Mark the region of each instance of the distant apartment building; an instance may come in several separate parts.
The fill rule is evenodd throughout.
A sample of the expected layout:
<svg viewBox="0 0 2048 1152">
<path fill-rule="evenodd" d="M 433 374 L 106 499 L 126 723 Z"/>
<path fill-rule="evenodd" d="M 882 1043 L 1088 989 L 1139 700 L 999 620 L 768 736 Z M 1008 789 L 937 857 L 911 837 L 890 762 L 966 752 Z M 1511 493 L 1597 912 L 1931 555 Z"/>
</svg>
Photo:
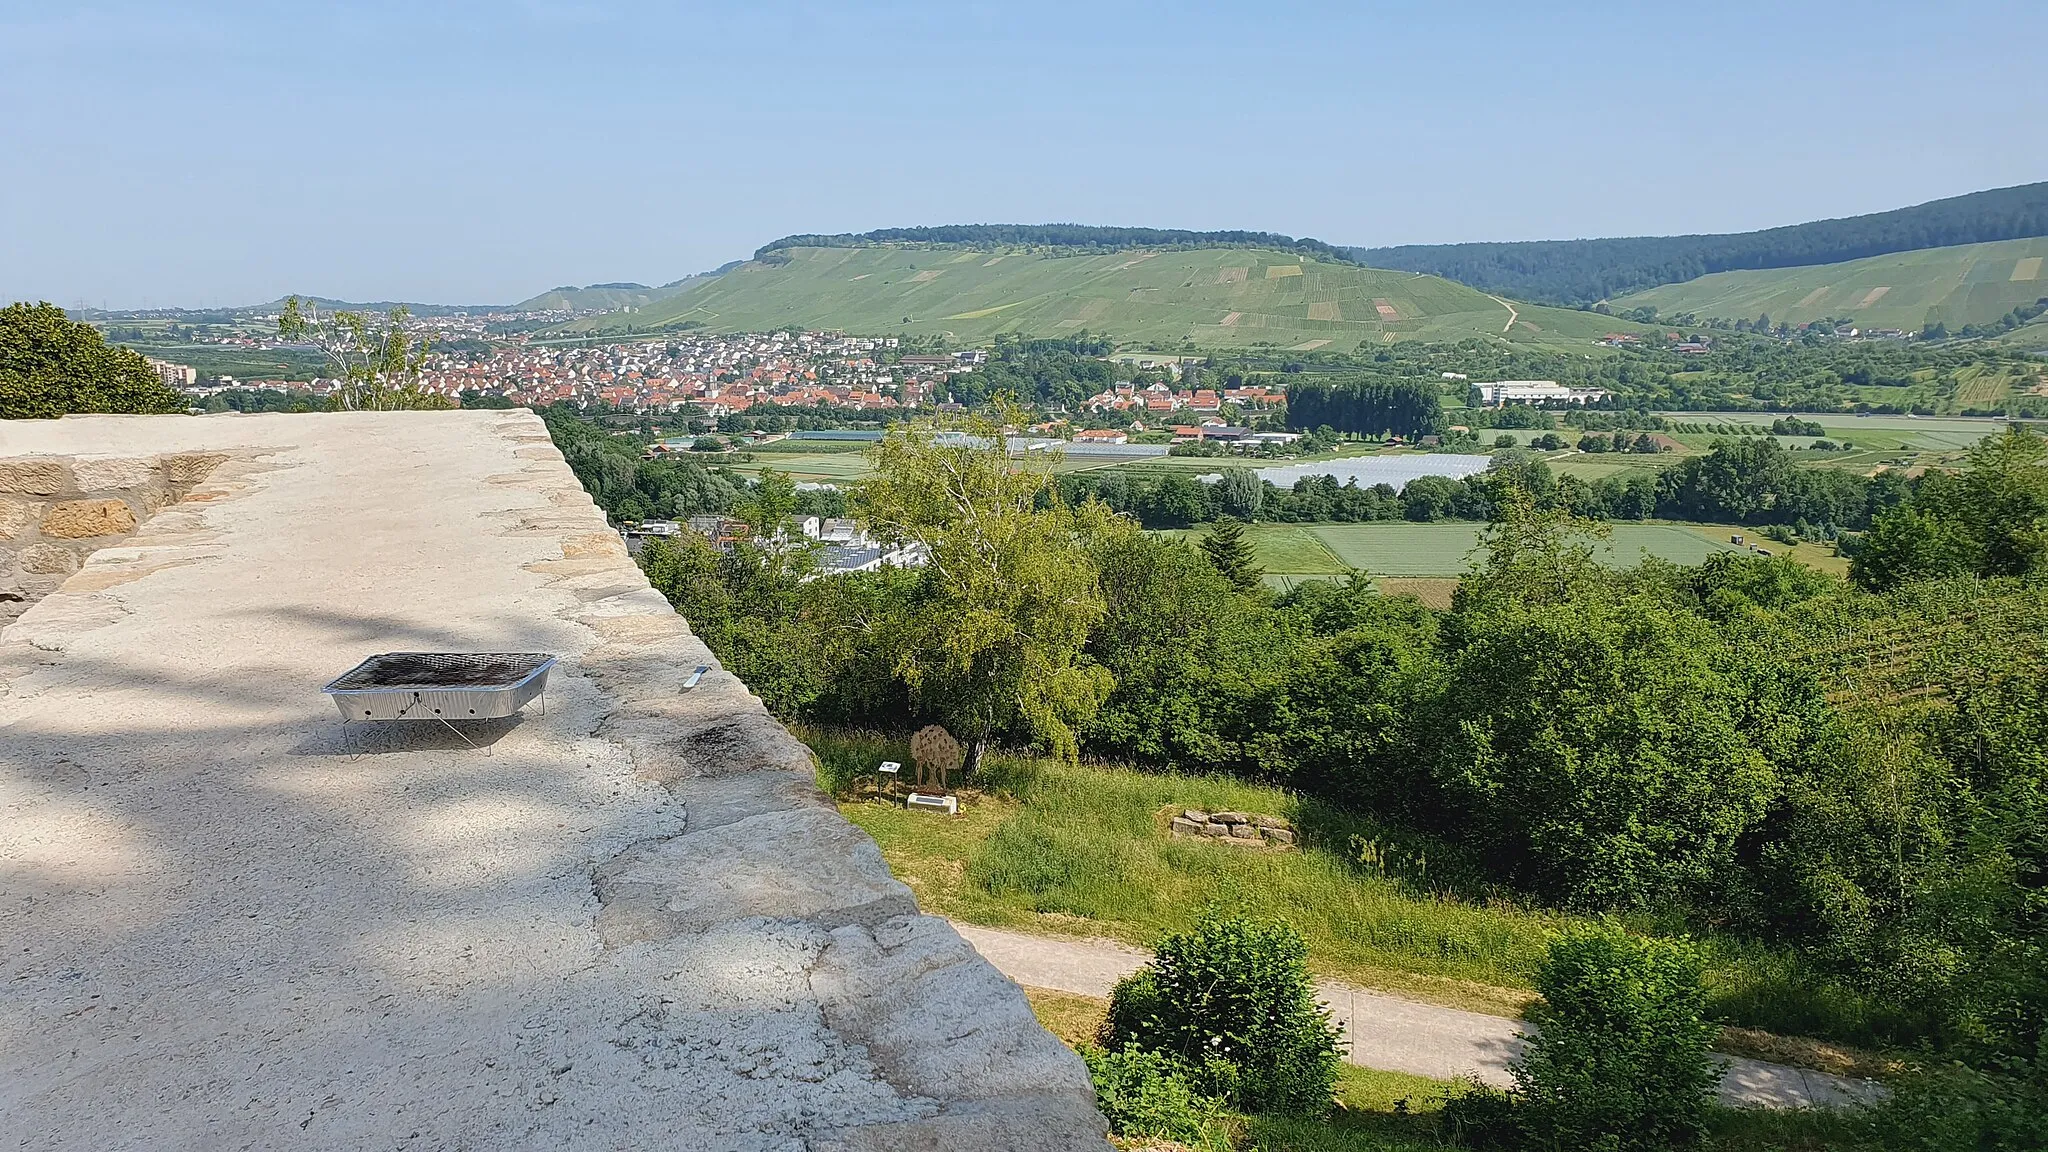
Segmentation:
<svg viewBox="0 0 2048 1152">
<path fill-rule="evenodd" d="M 1528 404 L 1557 403 L 1586 404 L 1606 399 L 1610 394 L 1609 390 L 1594 388 L 1578 388 L 1566 386 L 1554 381 L 1533 381 L 1523 380 L 1476 384 L 1472 386 L 1482 407 L 1499 407 L 1512 403 Z"/>
<path fill-rule="evenodd" d="M 197 385 L 197 372 L 193 367 L 149 358 L 148 363 L 166 386 L 176 389 L 189 389 Z"/>
</svg>

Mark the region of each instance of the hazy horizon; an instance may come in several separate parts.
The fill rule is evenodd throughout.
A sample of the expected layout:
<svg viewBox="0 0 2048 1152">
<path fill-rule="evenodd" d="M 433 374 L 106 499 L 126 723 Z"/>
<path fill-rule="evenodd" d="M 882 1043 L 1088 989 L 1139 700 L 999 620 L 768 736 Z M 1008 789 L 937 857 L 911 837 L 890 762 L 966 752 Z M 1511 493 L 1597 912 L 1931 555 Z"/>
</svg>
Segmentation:
<svg viewBox="0 0 2048 1152">
<path fill-rule="evenodd" d="M 2040 5 L 1966 1 L 1931 15 L 1921 6 L 1724 5 L 1707 21 L 1613 7 L 1547 13 L 1491 2 L 1412 9 L 1331 3 L 1143 10 L 1127 5 L 753 5 L 731 10 L 632 3 L 367 3 L 339 12 L 218 4 L 85 3 L 54 11 L 0 3 L 0 93 L 15 112 L 0 134 L 14 171 L 0 185 L 0 297 L 119 308 L 251 305 L 293 292 L 356 300 L 505 305 L 557 285 L 628 281 L 657 285 L 743 257 L 776 236 L 929 224 L 1054 222 L 1279 232 L 1353 245 L 1731 232 L 1883 210 L 2043 178 L 2048 131 L 2023 108 L 2038 68 L 2023 54 L 1984 47 L 2038 41 L 2048 22 Z"/>
</svg>

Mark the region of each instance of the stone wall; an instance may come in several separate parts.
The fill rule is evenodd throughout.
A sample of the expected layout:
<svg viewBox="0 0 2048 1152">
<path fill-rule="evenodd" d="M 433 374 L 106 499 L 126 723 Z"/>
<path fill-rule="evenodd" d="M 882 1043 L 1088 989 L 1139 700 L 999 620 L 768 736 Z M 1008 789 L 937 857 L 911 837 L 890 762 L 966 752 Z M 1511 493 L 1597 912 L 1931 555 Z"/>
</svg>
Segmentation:
<svg viewBox="0 0 2048 1152">
<path fill-rule="evenodd" d="M 1287 821 L 1276 817 L 1231 811 L 1211 813 L 1194 809 L 1184 809 L 1169 820 L 1169 833 L 1175 837 L 1200 837 L 1218 840 L 1238 846 L 1258 847 L 1262 846 L 1285 847 L 1295 844 L 1295 832 Z"/>
<path fill-rule="evenodd" d="M 75 573 L 94 550 L 126 540 L 155 511 L 182 498 L 226 456 L 208 453 L 180 453 L 147 457 L 111 456 L 22 456 L 0 459 L 0 625 L 13 620 Z"/>
</svg>

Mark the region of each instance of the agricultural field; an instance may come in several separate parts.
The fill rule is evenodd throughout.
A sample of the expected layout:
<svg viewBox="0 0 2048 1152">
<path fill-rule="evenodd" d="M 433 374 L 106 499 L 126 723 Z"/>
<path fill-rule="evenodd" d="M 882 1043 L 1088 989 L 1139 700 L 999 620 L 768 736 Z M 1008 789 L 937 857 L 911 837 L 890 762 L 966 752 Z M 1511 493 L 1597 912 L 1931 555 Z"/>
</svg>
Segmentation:
<svg viewBox="0 0 2048 1152">
<path fill-rule="evenodd" d="M 1650 304 L 1664 314 L 1696 313 L 1701 316 L 1749 320 L 1766 313 L 1776 322 L 1805 323 L 1831 317 L 1849 319 L 1863 328 L 1897 328 L 1914 332 L 1938 321 L 1955 330 L 1966 324 L 1993 323 L 2017 306 L 2029 305 L 2048 294 L 2048 238 L 2032 238 L 1895 253 L 1836 264 L 1716 273 L 1682 283 L 1657 287 L 1611 301 L 1617 311 Z"/>
<path fill-rule="evenodd" d="M 1347 351 L 1397 340 L 1456 340 L 1482 336 L 1522 344 L 1584 348 L 1607 332 L 1631 327 L 1612 318 L 1564 309 L 1506 304 L 1474 289 L 1435 277 L 1308 260 L 1298 254 L 1256 249 L 1145 250 L 1083 255 L 1059 252 L 875 246 L 786 249 L 701 282 L 629 314 L 589 318 L 560 327 L 561 332 L 699 327 L 715 331 L 760 331 L 791 325 L 873 334 L 941 334 L 961 342 L 987 341 L 1002 332 L 1054 338 L 1086 330 L 1139 346 L 1221 348 L 1263 345 L 1304 351 L 1325 348 Z"/>
<path fill-rule="evenodd" d="M 1477 557 L 1483 525 L 1466 522 L 1440 523 L 1387 522 L 1366 524 L 1317 525 L 1309 529 L 1342 564 L 1383 577 L 1448 577 L 1463 573 Z M 1616 568 L 1634 566 L 1645 554 L 1680 564 L 1700 563 L 1715 553 L 1743 551 L 1721 538 L 1718 542 L 1681 525 L 1623 523 L 1612 525 L 1612 534 L 1599 551 L 1600 562 Z"/>
<path fill-rule="evenodd" d="M 1993 418 L 1959 417 L 1921 417 L 1891 414 L 1852 415 L 1846 414 L 1800 415 L 1803 420 L 1820 424 L 1826 437 L 1838 443 L 1848 441 L 1858 448 L 1933 453 L 1951 453 L 1967 449 L 1981 439 L 2005 429 L 2005 421 Z M 1768 414 L 1713 412 L 1662 412 L 1664 419 L 1681 426 L 1723 424 L 1749 426 L 1769 426 Z M 1702 432 L 1682 432 L 1674 434 L 1681 442 L 1709 444 L 1718 436 Z M 1779 441 L 1789 447 L 1804 447 L 1812 443 L 1809 437 L 1781 437 Z"/>
<path fill-rule="evenodd" d="M 1396 521 L 1355 524 L 1252 524 L 1245 533 L 1270 586 L 1285 589 L 1304 579 L 1340 578 L 1358 570 L 1388 580 L 1387 592 L 1413 591 L 1428 603 L 1447 598 L 1450 585 L 1479 559 L 1481 524 L 1474 522 L 1417 523 Z M 1732 534 L 1743 534 L 1781 554 L 1782 547 L 1757 537 L 1753 528 L 1656 523 L 1615 523 L 1597 558 L 1614 569 L 1633 566 L 1647 555 L 1679 564 L 1698 564 L 1714 554 L 1747 551 L 1728 542 Z M 1199 540 L 1208 529 L 1162 530 L 1161 534 Z M 1832 551 L 1816 545 L 1810 559 L 1832 561 Z"/>
<path fill-rule="evenodd" d="M 308 381 L 330 369 L 324 357 L 310 348 L 294 347 L 263 349 L 182 342 L 157 344 L 128 341 L 117 341 L 145 356 L 191 366 L 203 377 L 232 376 L 242 381 L 269 380 Z"/>
</svg>

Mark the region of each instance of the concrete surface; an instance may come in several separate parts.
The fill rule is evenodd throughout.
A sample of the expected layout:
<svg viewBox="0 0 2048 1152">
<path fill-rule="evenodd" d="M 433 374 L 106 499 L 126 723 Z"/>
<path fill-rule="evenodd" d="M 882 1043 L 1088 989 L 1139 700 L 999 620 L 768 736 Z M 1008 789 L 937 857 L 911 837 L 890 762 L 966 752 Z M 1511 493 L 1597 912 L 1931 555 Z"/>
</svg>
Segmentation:
<svg viewBox="0 0 2048 1152">
<path fill-rule="evenodd" d="M 223 455 L 209 474 L 0 632 L 0 1146 L 42 1149 L 386 1148 L 982 1149 L 1103 1147 L 1104 1129 L 1082 1064 L 1036 1024 L 1020 992 L 889 876 L 872 842 L 839 818 L 812 786 L 807 752 L 722 670 L 680 695 L 688 670 L 716 662 L 640 575 L 532 416 L 521 411 L 193 417 L 100 417 L 0 422 L 0 457 Z M 318 687 L 373 652 L 401 650 L 543 650 L 561 655 L 544 700 L 513 721 L 477 726 L 478 750 L 430 722 L 343 725 Z"/>
<path fill-rule="evenodd" d="M 1511 1084 L 1507 1065 L 1522 1052 L 1521 1032 L 1534 1029 L 1526 1022 L 1412 1001 L 1333 981 L 1323 981 L 1316 990 L 1339 1028 L 1347 1061 L 1357 1065 L 1447 1080 L 1462 1076 L 1499 1087 Z M 1022 985 L 1100 997 L 1107 997 L 1117 981 L 1150 960 L 1149 954 L 1110 940 L 1045 937 L 956 923 L 955 927 L 988 961 Z M 1727 1067 L 1719 1087 L 1720 1098 L 1729 1105 L 1772 1108 L 1835 1107 L 1872 1101 L 1880 1093 L 1877 1085 L 1820 1072 L 1722 1055 Z"/>
</svg>

